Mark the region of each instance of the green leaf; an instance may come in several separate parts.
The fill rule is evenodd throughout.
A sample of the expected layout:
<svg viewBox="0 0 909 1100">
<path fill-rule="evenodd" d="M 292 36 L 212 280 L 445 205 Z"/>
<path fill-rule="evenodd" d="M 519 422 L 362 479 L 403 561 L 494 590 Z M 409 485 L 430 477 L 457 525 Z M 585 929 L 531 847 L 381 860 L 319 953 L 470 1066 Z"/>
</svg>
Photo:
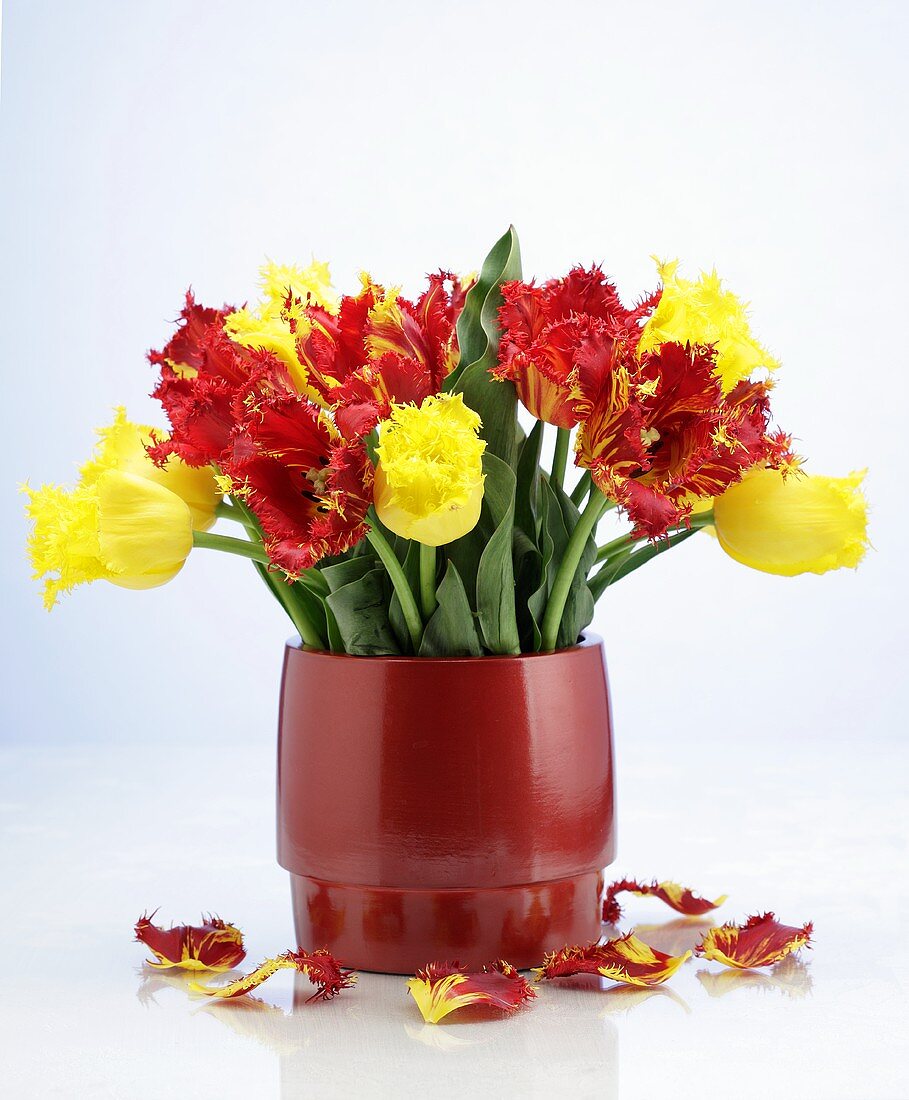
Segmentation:
<svg viewBox="0 0 909 1100">
<path fill-rule="evenodd" d="M 512 382 L 498 382 L 488 373 L 497 360 L 500 331 L 498 321 L 498 310 L 502 302 L 501 283 L 521 278 L 520 246 L 513 225 L 495 244 L 484 262 L 477 282 L 468 293 L 457 327 L 460 356 L 459 364 L 446 380 L 443 389 L 449 392 L 461 392 L 466 404 L 480 415 L 483 425 L 481 433 L 487 444 L 487 451 L 514 467 L 518 434 L 516 393 Z"/>
<path fill-rule="evenodd" d="M 323 567 L 320 572 L 326 584 L 326 594 L 333 592 L 348 584 L 360 579 L 368 572 L 376 567 L 376 559 L 365 556 L 360 556 L 341 561 L 331 565 Z"/>
<path fill-rule="evenodd" d="M 535 620 L 529 606 L 531 596 L 538 588 L 542 579 L 542 555 L 540 550 L 517 525 L 514 529 L 513 544 L 513 554 L 515 585 L 515 607 L 521 647 L 522 652 L 533 652 L 539 648 Z"/>
<path fill-rule="evenodd" d="M 495 364 L 498 350 L 499 329 L 497 315 L 502 299 L 499 287 L 502 282 L 521 279 L 520 245 L 514 226 L 510 226 L 504 235 L 495 243 L 484 261 L 477 281 L 468 293 L 457 324 L 457 334 L 460 353 L 459 364 L 446 380 L 443 389 L 449 393 L 461 389 L 458 384 L 467 367 L 483 363 L 487 369 Z"/>
<path fill-rule="evenodd" d="M 538 420 L 521 446 L 517 467 L 515 518 L 515 526 L 523 531 L 535 544 L 538 538 L 540 522 L 540 461 L 544 423 Z"/>
<path fill-rule="evenodd" d="M 592 620 L 595 609 L 595 602 L 587 581 L 588 574 L 594 564 L 596 556 L 596 543 L 593 533 L 587 541 L 569 590 L 562 616 L 557 641 L 557 647 L 571 646 L 576 643 L 582 631 Z M 568 534 L 574 531 L 579 519 L 579 510 L 560 486 L 553 484 L 551 488 L 556 496 L 562 515 L 562 521 Z"/>
<path fill-rule="evenodd" d="M 397 655 L 401 651 L 388 620 L 387 605 L 387 595 L 384 570 L 380 567 L 371 569 L 360 577 L 336 589 L 325 599 L 334 616 L 346 653 L 357 656 Z"/>
<path fill-rule="evenodd" d="M 483 456 L 486 473 L 484 505 L 496 526 L 480 557 L 477 573 L 476 598 L 478 619 L 486 648 L 496 654 L 515 654 L 520 652 L 520 641 L 516 618 L 514 576 L 512 552 L 516 479 L 513 470 L 501 460 L 488 454 Z"/>
<path fill-rule="evenodd" d="M 541 529 L 538 543 L 542 557 L 542 573 L 540 585 L 527 602 L 534 621 L 534 648 L 538 649 L 541 643 L 540 628 L 555 577 L 567 547 L 571 533 L 577 525 L 579 517 L 578 510 L 562 489 L 544 476 L 541 480 Z M 567 597 L 558 635 L 557 647 L 574 645 L 581 632 L 592 620 L 594 612 L 594 600 L 587 583 L 587 574 L 595 562 L 596 550 L 595 540 L 591 537 L 586 544 Z"/>
<path fill-rule="evenodd" d="M 482 648 L 477 634 L 476 625 L 463 583 L 453 562 L 449 561 L 443 578 L 437 589 L 438 606 L 426 626 L 419 652 L 420 657 L 477 657 L 482 655 Z"/>
</svg>

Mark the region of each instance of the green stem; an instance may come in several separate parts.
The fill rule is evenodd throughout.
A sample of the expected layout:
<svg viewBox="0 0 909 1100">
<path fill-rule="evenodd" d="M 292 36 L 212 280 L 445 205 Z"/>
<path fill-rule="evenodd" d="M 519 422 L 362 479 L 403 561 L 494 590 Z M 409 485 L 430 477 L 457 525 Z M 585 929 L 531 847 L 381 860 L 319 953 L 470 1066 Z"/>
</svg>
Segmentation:
<svg viewBox="0 0 909 1100">
<path fill-rule="evenodd" d="M 595 564 L 599 564 L 608 559 L 618 552 L 633 545 L 630 534 L 625 534 L 597 548 L 597 552 Z"/>
<path fill-rule="evenodd" d="M 367 538 L 384 564 L 399 600 L 413 647 L 414 653 L 418 651 L 422 637 L 422 622 L 417 604 L 403 569 L 393 549 L 378 526 L 377 519 L 370 509 L 370 519 L 373 524 L 367 532 Z"/>
<path fill-rule="evenodd" d="M 436 567 L 437 561 L 436 548 L 420 543 L 419 555 L 420 591 L 423 620 L 427 623 L 437 607 L 436 586 Z"/>
<path fill-rule="evenodd" d="M 642 547 L 614 554 L 588 582 L 594 600 L 598 600 L 607 588 L 666 551 L 679 545 L 697 533 L 706 524 L 699 524 L 669 532 L 669 537 L 659 542 L 646 544 Z"/>
<path fill-rule="evenodd" d="M 251 559 L 267 565 L 269 561 L 268 555 L 261 544 L 207 532 L 193 531 L 193 547 L 218 550 Z"/>
<path fill-rule="evenodd" d="M 556 574 L 546 607 L 541 628 L 542 639 L 541 646 L 542 651 L 551 651 L 555 649 L 564 608 L 576 572 L 588 540 L 609 502 L 599 491 L 594 491 L 569 539 L 562 561 Z"/>
<path fill-rule="evenodd" d="M 557 428 L 556 440 L 550 481 L 562 487 L 567 466 L 567 461 L 570 443 L 571 430 L 564 428 Z"/>
<path fill-rule="evenodd" d="M 592 477 L 589 470 L 585 470 L 577 484 L 572 491 L 570 495 L 571 501 L 579 508 L 586 495 L 589 493 L 592 485 Z"/>
<path fill-rule="evenodd" d="M 230 509 L 238 514 L 234 517 L 244 524 L 252 542 L 204 532 L 193 532 L 194 546 L 219 550 L 251 559 L 264 582 L 284 609 L 305 645 L 318 649 L 326 649 L 325 643 L 310 616 L 294 595 L 290 586 L 282 577 L 268 570 L 269 559 L 261 540 L 258 524 L 254 516 L 242 502 L 236 499 L 234 507 L 223 502 L 218 507 L 219 516 L 222 508 Z"/>
<path fill-rule="evenodd" d="M 268 571 L 267 567 L 256 561 L 256 566 L 263 579 L 283 607 L 305 645 L 311 648 L 322 650 L 326 649 L 325 643 L 308 614 L 294 597 L 290 585 L 279 576 Z"/>
</svg>

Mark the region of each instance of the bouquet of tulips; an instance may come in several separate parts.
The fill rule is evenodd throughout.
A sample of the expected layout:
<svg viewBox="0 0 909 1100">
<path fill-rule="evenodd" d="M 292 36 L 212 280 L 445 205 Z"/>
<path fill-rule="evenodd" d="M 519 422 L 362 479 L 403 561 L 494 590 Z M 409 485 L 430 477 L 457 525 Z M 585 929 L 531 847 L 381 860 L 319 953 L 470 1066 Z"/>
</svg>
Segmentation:
<svg viewBox="0 0 909 1100">
<path fill-rule="evenodd" d="M 308 646 L 355 655 L 477 656 L 546 651 L 575 644 L 607 587 L 702 530 L 733 558 L 756 569 L 787 576 L 858 565 L 868 543 L 861 471 L 839 479 L 806 474 L 787 434 L 771 425 L 769 397 L 776 361 L 751 333 L 744 304 L 713 274 L 687 281 L 672 262 L 659 265 L 662 286 L 628 307 L 599 267 L 580 268 L 540 284 L 522 281 L 518 240 L 512 228 L 493 247 L 476 278 L 434 274 L 415 302 L 363 275 L 357 294 L 337 296 L 323 263 L 303 269 L 266 264 L 257 306 L 207 308 L 188 295 L 178 328 L 164 348 L 148 356 L 160 374 L 154 393 L 171 423 L 169 432 L 129 422 L 121 409 L 73 488 L 25 488 L 33 528 L 28 545 L 36 576 L 45 579 L 45 604 L 81 583 L 102 579 L 127 588 L 151 588 L 175 577 L 194 546 L 249 558 Z M 627 520 L 624 534 L 598 545 L 597 525 L 610 508 Z M 230 534 L 209 531 L 219 519 L 231 525 Z"/>
</svg>

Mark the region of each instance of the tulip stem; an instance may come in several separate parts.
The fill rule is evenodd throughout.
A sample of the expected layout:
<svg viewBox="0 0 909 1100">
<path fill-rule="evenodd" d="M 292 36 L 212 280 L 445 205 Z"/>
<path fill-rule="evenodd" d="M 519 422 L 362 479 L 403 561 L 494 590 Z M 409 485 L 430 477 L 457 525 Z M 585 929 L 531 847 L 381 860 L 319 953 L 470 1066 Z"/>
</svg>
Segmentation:
<svg viewBox="0 0 909 1100">
<path fill-rule="evenodd" d="M 637 569 L 653 558 L 679 545 L 702 529 L 707 524 L 692 524 L 691 528 L 678 528 L 667 533 L 669 537 L 655 543 L 648 543 L 641 547 L 636 546 L 628 536 L 629 549 L 617 552 L 607 559 L 600 570 L 589 579 L 588 586 L 596 602 L 608 587 Z"/>
<path fill-rule="evenodd" d="M 561 487 L 563 483 L 567 466 L 567 461 L 569 449 L 571 432 L 568 428 L 557 428 L 555 447 L 550 481 L 557 484 Z"/>
<path fill-rule="evenodd" d="M 218 550 L 251 559 L 267 565 L 269 561 L 267 553 L 261 544 L 231 537 L 207 532 L 193 531 L 193 547 Z"/>
<path fill-rule="evenodd" d="M 420 589 L 422 611 L 424 621 L 428 622 L 437 607 L 436 587 L 436 569 L 437 561 L 436 548 L 420 543 L 419 555 Z"/>
<path fill-rule="evenodd" d="M 411 640 L 414 653 L 418 652 L 422 637 L 422 622 L 419 609 L 409 583 L 396 554 L 379 527 L 377 518 L 370 508 L 369 520 L 372 524 L 365 535 L 384 565 L 400 602 L 405 621 Z"/>
<path fill-rule="evenodd" d="M 242 524 L 249 529 L 251 525 L 249 521 L 241 508 L 235 506 L 225 501 L 221 501 L 216 505 L 215 512 L 216 517 L 230 520 Z"/>
<path fill-rule="evenodd" d="M 288 581 L 278 571 L 269 571 L 267 551 L 265 561 L 253 559 L 255 567 L 263 581 L 284 609 L 305 646 L 324 651 L 327 646 L 309 612 Z M 217 514 L 230 515 L 230 519 L 239 519 L 244 525 L 251 541 L 263 549 L 261 528 L 255 515 L 244 501 L 238 496 L 232 496 L 233 506 L 224 501 L 218 507 L 226 510 Z"/>
<path fill-rule="evenodd" d="M 542 639 L 541 649 L 548 652 L 555 649 L 562 617 L 573 580 L 588 540 L 609 503 L 608 499 L 595 488 L 569 539 L 562 561 L 556 574 L 546 607 L 541 628 Z"/>
</svg>

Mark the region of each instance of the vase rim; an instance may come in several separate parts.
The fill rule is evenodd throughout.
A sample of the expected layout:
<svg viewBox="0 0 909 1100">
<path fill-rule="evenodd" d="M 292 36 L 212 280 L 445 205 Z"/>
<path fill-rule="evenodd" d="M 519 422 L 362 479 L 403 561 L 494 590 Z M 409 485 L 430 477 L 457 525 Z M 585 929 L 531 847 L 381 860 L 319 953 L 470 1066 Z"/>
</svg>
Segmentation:
<svg viewBox="0 0 909 1100">
<path fill-rule="evenodd" d="M 477 657 L 421 657 L 407 654 L 399 655 L 360 656 L 343 653 L 337 653 L 305 647 L 298 635 L 288 639 L 285 647 L 287 651 L 296 651 L 308 656 L 331 659 L 352 660 L 359 662 L 425 665 L 436 664 L 486 664 L 490 662 L 522 662 L 529 659 L 535 660 L 558 657 L 570 653 L 603 646 L 603 640 L 600 635 L 585 630 L 576 644 L 551 651 L 523 653 L 512 655 L 489 655 Z"/>
</svg>

